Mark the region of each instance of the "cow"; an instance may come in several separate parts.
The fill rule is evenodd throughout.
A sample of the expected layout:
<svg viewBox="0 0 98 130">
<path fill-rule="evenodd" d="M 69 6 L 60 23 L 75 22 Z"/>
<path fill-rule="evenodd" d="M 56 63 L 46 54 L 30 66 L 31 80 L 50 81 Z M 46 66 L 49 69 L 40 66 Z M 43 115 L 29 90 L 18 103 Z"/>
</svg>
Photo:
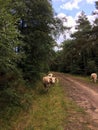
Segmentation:
<svg viewBox="0 0 98 130">
<path fill-rule="evenodd" d="M 48 91 L 48 89 L 50 86 L 52 82 L 52 80 L 50 76 L 44 76 L 42 80 L 43 80 L 43 84 L 44 86 Z"/>
<path fill-rule="evenodd" d="M 51 76 L 51 84 L 55 84 L 57 79 L 57 78 L 53 76 L 52 78 Z"/>
<path fill-rule="evenodd" d="M 42 82 L 43 80 L 43 84 L 46 90 L 48 90 L 50 86 L 56 84 L 54 83 L 58 83 L 58 78 L 52 75 L 54 74 L 50 73 L 48 75 L 43 77 Z"/>
<path fill-rule="evenodd" d="M 95 73 L 91 73 L 91 79 L 92 79 L 95 84 L 97 80 L 97 74 Z"/>
</svg>

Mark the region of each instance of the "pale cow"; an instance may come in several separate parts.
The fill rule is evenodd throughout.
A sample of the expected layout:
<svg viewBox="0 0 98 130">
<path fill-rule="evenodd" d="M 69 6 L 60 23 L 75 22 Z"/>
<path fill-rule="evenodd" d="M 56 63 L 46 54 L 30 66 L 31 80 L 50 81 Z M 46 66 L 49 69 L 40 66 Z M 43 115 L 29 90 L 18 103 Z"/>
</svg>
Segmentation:
<svg viewBox="0 0 98 130">
<path fill-rule="evenodd" d="M 51 77 L 51 84 L 55 84 L 56 82 L 56 77 Z"/>
<path fill-rule="evenodd" d="M 96 73 L 92 73 L 91 75 L 91 79 L 92 79 L 95 84 L 97 80 L 97 74 Z"/>
<path fill-rule="evenodd" d="M 43 80 L 44 87 L 47 89 L 50 87 L 52 80 L 51 82 L 51 77 L 47 76 L 45 76 L 45 78 L 44 76 L 42 80 Z"/>
<path fill-rule="evenodd" d="M 51 78 L 51 84 L 59 83 L 58 82 L 58 78 L 54 76 L 52 77 Z"/>
</svg>

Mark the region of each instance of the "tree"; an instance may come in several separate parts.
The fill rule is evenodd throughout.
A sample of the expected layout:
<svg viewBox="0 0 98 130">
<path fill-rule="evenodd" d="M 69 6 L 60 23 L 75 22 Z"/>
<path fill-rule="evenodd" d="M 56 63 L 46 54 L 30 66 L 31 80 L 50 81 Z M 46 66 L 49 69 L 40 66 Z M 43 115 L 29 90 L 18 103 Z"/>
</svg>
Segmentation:
<svg viewBox="0 0 98 130">
<path fill-rule="evenodd" d="M 76 20 L 77 25 L 76 26 L 77 32 L 72 35 L 73 38 L 75 38 L 76 46 L 75 44 L 77 59 L 78 65 L 79 65 L 81 70 L 86 74 L 87 72 L 87 64 L 89 57 L 89 50 L 88 45 L 89 45 L 91 44 L 90 39 L 91 35 L 90 34 L 91 30 L 91 26 L 90 23 L 87 18 L 84 12 L 83 13 L 83 10 L 78 18 L 77 22 Z"/>
<path fill-rule="evenodd" d="M 10 72 L 10 73 L 14 73 L 19 72 L 17 68 L 17 61 L 20 60 L 20 54 L 17 54 L 17 52 L 15 50 L 18 45 L 22 43 L 21 42 L 20 39 L 19 41 L 20 33 L 18 29 L 16 24 L 18 20 L 18 18 L 14 15 L 13 14 L 12 7 L 11 9 L 10 2 L 12 1 L 8 0 L 5 2 L 1 0 L 0 3 L 0 67 L 1 65 L 0 70 L 0 76 L 3 75 L 5 75 Z"/>
<path fill-rule="evenodd" d="M 96 18 L 93 25 L 91 35 L 92 40 L 93 52 L 93 57 L 92 58 L 95 63 L 97 70 L 95 71 L 98 71 L 98 3 L 96 0 L 95 5 L 96 11 L 92 12 L 94 13 L 92 14 L 96 16 Z"/>
<path fill-rule="evenodd" d="M 96 16 L 96 18 L 93 25 L 91 25 L 86 16 L 84 12 L 82 11 L 78 18 L 76 22 L 77 23 L 76 27 L 77 31 L 73 34 L 71 35 L 72 39 L 73 40 L 65 40 L 63 43 L 63 49 L 61 55 L 62 62 L 64 70 L 63 68 L 64 73 L 65 72 L 68 72 L 82 74 L 89 74 L 93 72 L 97 72 L 98 70 L 98 20 Z M 93 15 L 98 15 L 96 10 L 96 12 L 93 12 Z M 98 2 L 96 2 L 96 7 L 98 7 Z"/>
<path fill-rule="evenodd" d="M 21 16 L 21 22 L 20 27 L 19 27 L 21 32 L 24 37 L 23 38 L 24 45 L 23 49 L 26 56 L 20 64 L 20 65 L 23 69 L 24 74 L 24 78 L 29 79 L 31 78 L 32 79 L 38 75 L 40 74 L 40 72 L 48 71 L 49 69 L 49 64 L 55 43 L 53 38 L 53 34 L 58 34 L 54 32 L 56 32 L 58 27 L 58 33 L 61 29 L 62 31 L 62 22 L 56 18 L 54 18 L 54 11 L 53 9 L 50 1 L 46 0 L 40 1 L 42 0 L 35 0 L 37 1 L 30 0 L 26 1 L 26 0 L 24 2 L 25 4 L 23 13 Z"/>
</svg>

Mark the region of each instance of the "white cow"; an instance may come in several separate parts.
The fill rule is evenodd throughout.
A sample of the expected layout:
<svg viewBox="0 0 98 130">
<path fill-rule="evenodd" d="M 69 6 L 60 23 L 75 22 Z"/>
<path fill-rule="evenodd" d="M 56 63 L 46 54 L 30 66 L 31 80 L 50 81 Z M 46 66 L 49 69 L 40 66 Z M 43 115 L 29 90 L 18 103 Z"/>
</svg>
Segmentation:
<svg viewBox="0 0 98 130">
<path fill-rule="evenodd" d="M 47 89 L 50 87 L 52 80 L 50 76 L 47 76 L 43 77 L 42 81 L 43 80 L 44 87 Z"/>
<path fill-rule="evenodd" d="M 51 76 L 51 82 L 50 80 L 51 84 L 53 84 L 60 82 L 59 81 L 57 77 L 53 76 L 52 78 Z"/>
<path fill-rule="evenodd" d="M 46 90 L 48 90 L 50 86 L 56 83 L 57 82 L 58 84 L 58 78 L 52 75 L 54 74 L 50 73 L 46 76 L 44 76 L 42 80 L 43 80 L 43 84 Z"/>
<path fill-rule="evenodd" d="M 51 84 L 55 84 L 56 82 L 56 77 L 51 77 Z"/>
<path fill-rule="evenodd" d="M 97 74 L 96 73 L 92 73 L 91 76 L 91 78 L 94 82 L 95 84 L 97 80 Z"/>
</svg>

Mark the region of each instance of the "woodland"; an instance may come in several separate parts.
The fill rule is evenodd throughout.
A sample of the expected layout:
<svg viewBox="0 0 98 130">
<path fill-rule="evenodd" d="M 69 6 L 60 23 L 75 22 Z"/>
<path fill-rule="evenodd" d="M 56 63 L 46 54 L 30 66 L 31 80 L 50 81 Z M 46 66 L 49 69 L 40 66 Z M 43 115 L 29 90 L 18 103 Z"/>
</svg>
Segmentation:
<svg viewBox="0 0 98 130">
<path fill-rule="evenodd" d="M 62 20 L 56 17 L 56 13 L 52 6 L 52 1 L 50 0 L 9 0 L 3 1 L 5 0 L 0 0 L 0 67 L 0 109 L 2 110 L 0 114 L 1 116 L 5 113 L 2 112 L 7 110 L 5 109 L 15 106 L 21 106 L 21 100 L 23 100 L 22 94 L 26 88 L 26 93 L 30 88 L 35 89 L 34 87 L 36 83 L 40 79 L 42 75 L 51 71 L 61 72 L 74 74 L 85 75 L 89 75 L 93 72 L 98 72 L 98 18 L 97 16 L 93 24 L 91 25 L 84 11 L 82 11 L 76 22 L 77 24 L 76 28 L 77 30 L 75 33 L 71 34 L 71 39 L 66 39 L 59 45 L 61 49 L 55 50 L 54 47 L 57 46 L 56 40 L 62 32 L 62 35 L 65 30 L 69 30 L 71 29 L 64 26 Z M 95 9 L 98 10 L 98 2 L 95 2 Z M 97 12 L 92 12 L 92 15 L 98 15 Z M 28 104 L 29 97 L 27 95 L 26 103 Z M 19 86 L 26 86 L 24 89 Z"/>
</svg>

